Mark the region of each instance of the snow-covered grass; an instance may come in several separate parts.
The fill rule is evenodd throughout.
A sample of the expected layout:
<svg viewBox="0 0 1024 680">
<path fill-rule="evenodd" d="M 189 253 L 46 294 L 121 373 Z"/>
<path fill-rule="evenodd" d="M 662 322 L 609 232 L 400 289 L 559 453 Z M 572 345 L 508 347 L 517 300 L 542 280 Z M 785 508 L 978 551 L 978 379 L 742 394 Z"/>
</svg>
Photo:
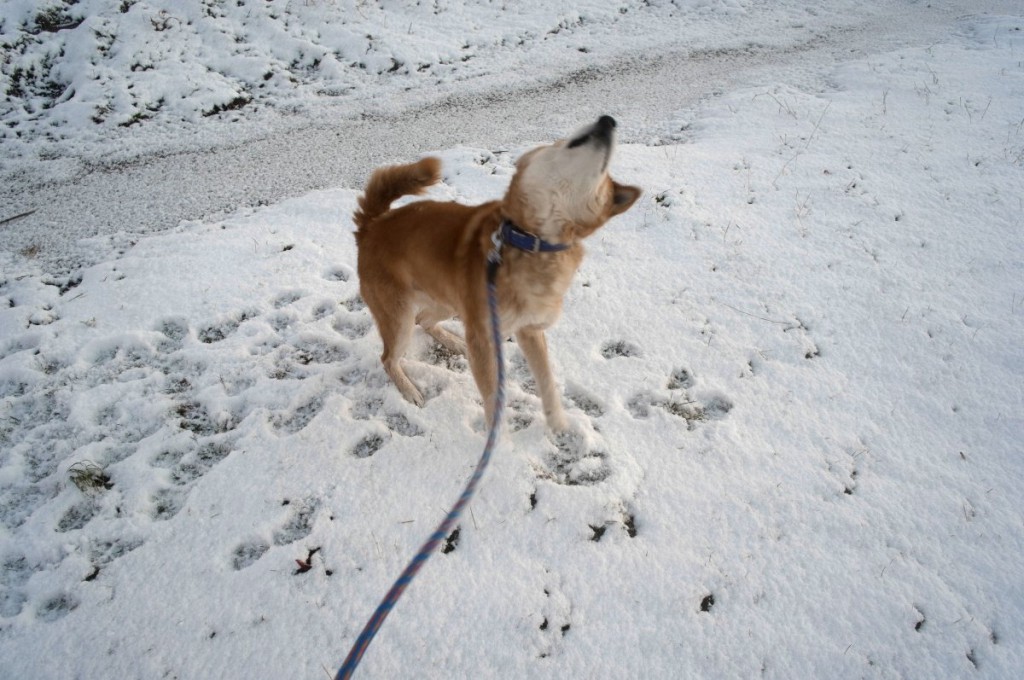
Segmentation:
<svg viewBox="0 0 1024 680">
<path fill-rule="evenodd" d="M 590 68 L 641 44 L 647 51 L 677 42 L 683 34 L 690 49 L 780 44 L 810 21 L 823 27 L 876 13 L 876 8 L 824 7 L 805 0 L 782 0 L 768 10 L 755 0 L 485 0 L 480 2 L 352 0 L 2 0 L 0 18 L 0 92 L 0 140 L 5 146 L 2 170 L 18 169 L 24 159 L 56 159 L 72 150 L 94 161 L 110 161 L 148 151 L 180 148 L 197 135 L 201 146 L 240 136 L 239 127 L 260 133 L 315 116 L 350 117 L 421 104 L 444 95 L 537 83 L 538 70 L 556 75 Z M 771 31 L 754 18 L 769 13 Z"/>
<path fill-rule="evenodd" d="M 873 56 L 836 67 L 827 91 L 807 91 L 783 82 L 723 93 L 671 123 L 678 143 L 620 146 L 612 172 L 647 191 L 640 204 L 596 234 L 550 345 L 576 432 L 561 438 L 547 433 L 525 364 L 511 343 L 509 425 L 479 495 L 444 553 L 434 556 L 388 620 L 359 669 L 365 677 L 922 677 L 1016 678 L 1024 664 L 1024 509 L 1020 501 L 1024 431 L 1024 17 L 965 19 L 946 43 Z M 150 236 L 73 275 L 53 277 L 12 253 L 0 258 L 0 677 L 323 677 L 334 670 L 384 591 L 457 495 L 483 446 L 482 409 L 466 364 L 419 336 L 408 371 L 430 394 L 423 410 L 405 403 L 380 370 L 378 339 L 358 294 L 350 219 L 358 192 L 340 187 Z M 432 196 L 474 202 L 501 195 L 520 150 L 440 149 L 446 178 Z"/>
</svg>

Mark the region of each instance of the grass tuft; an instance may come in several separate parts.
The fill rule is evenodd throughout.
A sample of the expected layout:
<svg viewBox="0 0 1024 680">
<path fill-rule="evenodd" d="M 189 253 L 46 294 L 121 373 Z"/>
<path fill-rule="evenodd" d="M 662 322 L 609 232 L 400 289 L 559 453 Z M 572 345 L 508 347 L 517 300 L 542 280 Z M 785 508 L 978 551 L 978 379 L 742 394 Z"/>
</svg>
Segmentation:
<svg viewBox="0 0 1024 680">
<path fill-rule="evenodd" d="M 68 472 L 70 481 L 83 493 L 90 496 L 94 496 L 112 488 L 113 483 L 102 467 L 91 461 L 82 461 L 71 466 Z"/>
</svg>

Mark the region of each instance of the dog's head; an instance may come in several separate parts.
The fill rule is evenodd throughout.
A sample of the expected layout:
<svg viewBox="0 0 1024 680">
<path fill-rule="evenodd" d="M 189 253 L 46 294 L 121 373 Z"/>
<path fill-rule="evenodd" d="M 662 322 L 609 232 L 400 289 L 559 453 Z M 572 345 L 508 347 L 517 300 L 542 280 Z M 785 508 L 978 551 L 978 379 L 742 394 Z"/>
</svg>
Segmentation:
<svg viewBox="0 0 1024 680">
<path fill-rule="evenodd" d="M 569 242 L 587 237 L 611 218 L 627 210 L 642 193 L 638 187 L 617 184 L 608 174 L 608 166 L 615 144 L 615 119 L 603 115 L 596 123 L 584 127 L 568 138 L 527 152 L 517 161 L 517 170 L 504 201 L 503 208 L 507 217 L 523 229 L 547 240 Z"/>
</svg>

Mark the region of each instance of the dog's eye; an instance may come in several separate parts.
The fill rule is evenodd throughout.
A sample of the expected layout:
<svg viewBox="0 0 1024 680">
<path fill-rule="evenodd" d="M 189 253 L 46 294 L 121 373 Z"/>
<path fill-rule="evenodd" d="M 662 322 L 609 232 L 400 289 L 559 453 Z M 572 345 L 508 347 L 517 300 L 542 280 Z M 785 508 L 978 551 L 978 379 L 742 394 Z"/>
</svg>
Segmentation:
<svg viewBox="0 0 1024 680">
<path fill-rule="evenodd" d="M 582 145 L 588 142 L 591 136 L 589 133 L 578 138 L 573 140 L 569 143 L 567 148 L 571 149 Z"/>
</svg>

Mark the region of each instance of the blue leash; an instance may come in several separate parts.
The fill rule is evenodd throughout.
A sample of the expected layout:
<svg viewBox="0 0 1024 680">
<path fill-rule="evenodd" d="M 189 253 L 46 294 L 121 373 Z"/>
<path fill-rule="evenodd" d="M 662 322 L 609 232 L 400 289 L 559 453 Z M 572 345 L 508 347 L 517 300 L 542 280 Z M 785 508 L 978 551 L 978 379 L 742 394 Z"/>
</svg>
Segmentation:
<svg viewBox="0 0 1024 680">
<path fill-rule="evenodd" d="M 347 680 L 351 678 L 363 655 L 386 618 L 407 587 L 457 521 L 473 496 L 490 460 L 497 441 L 505 404 L 505 374 L 497 305 L 496 274 L 501 261 L 501 238 L 496 231 L 492 239 L 494 246 L 487 258 L 487 290 L 493 341 L 495 348 L 497 364 L 497 384 L 496 401 L 489 434 L 484 450 L 472 476 L 454 506 L 402 572 L 365 626 L 336 675 L 335 680 Z"/>
</svg>

